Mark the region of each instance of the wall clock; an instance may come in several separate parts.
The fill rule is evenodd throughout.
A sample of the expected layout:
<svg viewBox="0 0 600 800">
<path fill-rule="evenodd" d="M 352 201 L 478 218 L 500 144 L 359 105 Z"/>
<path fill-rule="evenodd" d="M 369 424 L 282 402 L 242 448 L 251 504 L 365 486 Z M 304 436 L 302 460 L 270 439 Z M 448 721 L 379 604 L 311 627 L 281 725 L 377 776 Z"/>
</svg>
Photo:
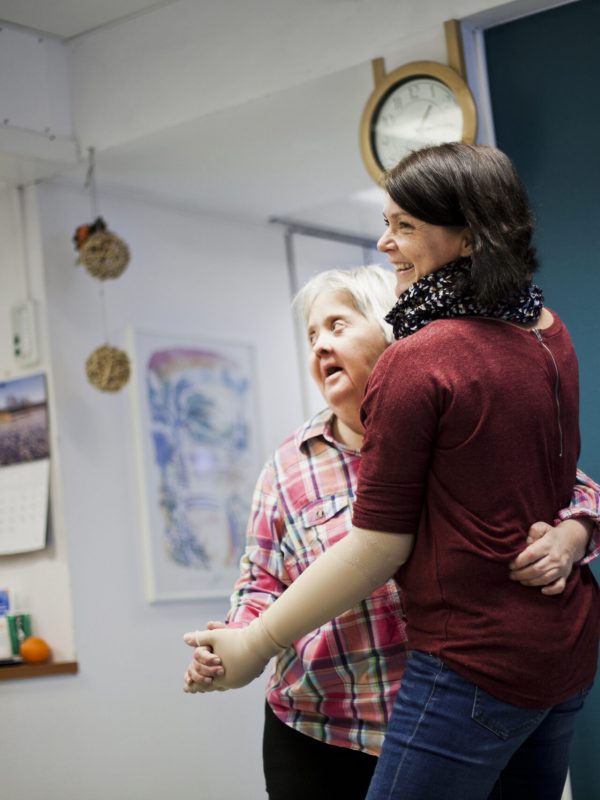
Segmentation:
<svg viewBox="0 0 600 800">
<path fill-rule="evenodd" d="M 360 129 L 360 141 L 362 157 L 369 174 L 377 183 L 381 184 L 384 172 L 392 167 L 411 151 L 427 146 L 453 141 L 474 142 L 476 133 L 476 109 L 473 97 L 466 83 L 454 69 L 440 63 L 429 61 L 416 61 L 405 65 L 381 77 L 369 98 L 362 114 Z"/>
</svg>

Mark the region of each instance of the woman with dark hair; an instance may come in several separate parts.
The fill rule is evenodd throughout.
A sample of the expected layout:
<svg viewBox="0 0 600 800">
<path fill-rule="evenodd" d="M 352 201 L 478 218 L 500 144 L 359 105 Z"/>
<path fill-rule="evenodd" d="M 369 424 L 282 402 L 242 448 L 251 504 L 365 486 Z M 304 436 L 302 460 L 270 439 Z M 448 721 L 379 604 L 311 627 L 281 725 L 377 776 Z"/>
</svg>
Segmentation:
<svg viewBox="0 0 600 800">
<path fill-rule="evenodd" d="M 244 630 L 186 633 L 186 642 L 212 646 L 225 667 L 221 688 L 240 687 L 259 674 L 268 659 L 286 645 L 356 603 L 395 573 L 403 588 L 408 620 L 409 657 L 368 800 L 485 800 L 494 791 L 516 800 L 559 800 L 565 780 L 574 721 L 596 672 L 600 611 L 598 586 L 586 565 L 573 570 L 562 593 L 551 597 L 505 579 L 506 566 L 522 548 L 530 519 L 548 520 L 570 498 L 579 450 L 577 362 L 568 333 L 556 314 L 543 307 L 542 291 L 530 281 L 536 265 L 531 240 L 533 225 L 525 194 L 510 160 L 498 150 L 452 143 L 412 153 L 387 175 L 384 214 L 388 228 L 378 244 L 396 270 L 400 297 L 389 318 L 398 341 L 384 352 L 371 375 L 361 410 L 365 433 L 352 531 L 317 559 L 270 608 Z"/>
<path fill-rule="evenodd" d="M 459 296 L 468 289 L 476 297 L 479 315 L 484 315 L 490 304 L 501 303 L 520 294 L 529 283 L 538 266 L 531 240 L 534 229 L 534 220 L 518 176 L 507 155 L 494 148 L 447 145 L 414 152 L 386 175 L 385 188 L 390 201 L 419 222 L 456 232 L 467 231 L 469 241 L 468 272 L 462 271 L 457 283 Z M 401 294 L 421 276 L 407 269 L 399 279 L 397 294 Z M 378 246 L 382 251 L 387 252 L 385 233 Z"/>
</svg>

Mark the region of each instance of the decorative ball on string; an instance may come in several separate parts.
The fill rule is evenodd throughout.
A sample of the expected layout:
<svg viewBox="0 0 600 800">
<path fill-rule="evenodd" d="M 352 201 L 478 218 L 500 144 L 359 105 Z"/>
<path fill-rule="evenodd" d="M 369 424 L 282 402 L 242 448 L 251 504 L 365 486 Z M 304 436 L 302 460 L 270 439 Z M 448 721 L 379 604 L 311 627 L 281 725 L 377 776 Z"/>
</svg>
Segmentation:
<svg viewBox="0 0 600 800">
<path fill-rule="evenodd" d="M 90 191 L 92 214 L 95 218 L 93 222 L 79 225 L 74 234 L 73 242 L 79 254 L 78 263 L 83 264 L 90 275 L 102 282 L 119 277 L 128 265 L 130 258 L 129 248 L 125 242 L 109 230 L 103 218 L 97 214 L 94 149 L 90 148 L 86 186 Z M 108 328 L 106 316 L 106 306 L 103 286 L 101 283 L 100 294 L 104 327 L 107 343 L 95 349 L 88 358 L 85 365 L 87 376 L 90 383 L 103 392 L 117 392 L 128 382 L 131 371 L 129 357 L 123 350 L 108 344 Z"/>
<path fill-rule="evenodd" d="M 119 237 L 108 229 L 102 217 L 98 217 L 93 223 L 81 225 L 77 228 L 73 238 L 75 245 L 79 252 L 79 261 L 86 269 L 91 276 L 100 280 L 114 279 L 120 276 L 126 268 L 130 259 L 130 253 L 127 244 Z"/>
<path fill-rule="evenodd" d="M 128 355 L 124 351 L 109 345 L 103 345 L 92 352 L 86 362 L 86 371 L 89 382 L 100 390 L 106 392 L 117 392 L 128 382 L 130 375 L 130 363 Z"/>
</svg>

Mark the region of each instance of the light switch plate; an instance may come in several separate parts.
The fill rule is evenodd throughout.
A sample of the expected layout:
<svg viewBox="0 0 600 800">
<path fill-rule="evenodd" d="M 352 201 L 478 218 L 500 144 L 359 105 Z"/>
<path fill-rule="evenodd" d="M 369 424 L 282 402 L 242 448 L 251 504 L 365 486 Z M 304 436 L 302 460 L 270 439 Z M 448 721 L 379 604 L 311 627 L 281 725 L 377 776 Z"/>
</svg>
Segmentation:
<svg viewBox="0 0 600 800">
<path fill-rule="evenodd" d="M 13 350 L 16 361 L 23 366 L 35 365 L 39 360 L 39 353 L 37 331 L 36 309 L 34 301 L 28 301 L 12 306 L 13 346 Z"/>
</svg>

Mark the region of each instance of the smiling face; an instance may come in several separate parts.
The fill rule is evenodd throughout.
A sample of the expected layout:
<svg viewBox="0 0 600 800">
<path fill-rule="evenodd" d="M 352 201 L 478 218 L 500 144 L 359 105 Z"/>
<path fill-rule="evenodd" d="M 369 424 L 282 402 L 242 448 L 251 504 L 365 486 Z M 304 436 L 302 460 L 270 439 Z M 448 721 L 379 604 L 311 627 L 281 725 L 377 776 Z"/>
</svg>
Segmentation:
<svg viewBox="0 0 600 800">
<path fill-rule="evenodd" d="M 365 318 L 353 305 L 351 297 L 346 291 L 330 289 L 320 293 L 311 306 L 307 324 L 307 333 L 311 351 L 309 366 L 311 374 L 328 405 L 335 414 L 344 441 L 344 431 L 362 435 L 363 430 L 360 420 L 360 407 L 369 376 L 379 356 L 387 346 L 383 332 L 377 322 Z"/>
<path fill-rule="evenodd" d="M 430 224 L 417 219 L 400 208 L 388 195 L 384 204 L 383 212 L 386 230 L 377 243 L 377 248 L 382 252 L 386 253 L 397 274 L 397 285 L 396 292 L 398 296 L 411 286 L 415 281 L 433 272 L 452 261 L 471 254 L 471 236 L 468 228 L 449 227 Z"/>
</svg>

